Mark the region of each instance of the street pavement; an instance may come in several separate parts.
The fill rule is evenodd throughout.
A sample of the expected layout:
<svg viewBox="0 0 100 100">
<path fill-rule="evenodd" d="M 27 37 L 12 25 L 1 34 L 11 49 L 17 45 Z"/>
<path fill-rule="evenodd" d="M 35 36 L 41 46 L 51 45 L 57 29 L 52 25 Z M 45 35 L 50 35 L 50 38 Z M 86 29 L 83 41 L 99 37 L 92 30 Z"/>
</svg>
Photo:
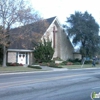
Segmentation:
<svg viewBox="0 0 100 100">
<path fill-rule="evenodd" d="M 42 72 L 43 71 L 39 72 L 31 73 L 33 72 L 19 73 L 11 73 L 7 74 L 7 73 L 3 75 L 0 75 L 0 100 L 91 100 L 91 93 L 94 92 L 99 93 L 100 91 L 100 69 L 97 69 L 95 68 L 93 69 L 67 70 L 60 71 L 56 70 L 56 71 L 51 70 Z"/>
</svg>

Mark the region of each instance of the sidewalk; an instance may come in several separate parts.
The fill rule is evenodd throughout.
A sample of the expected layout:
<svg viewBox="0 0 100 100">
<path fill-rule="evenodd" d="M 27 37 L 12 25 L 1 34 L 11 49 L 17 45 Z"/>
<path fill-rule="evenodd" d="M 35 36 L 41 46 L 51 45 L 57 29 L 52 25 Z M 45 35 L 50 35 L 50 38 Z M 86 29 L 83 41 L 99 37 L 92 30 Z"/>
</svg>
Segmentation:
<svg viewBox="0 0 100 100">
<path fill-rule="evenodd" d="M 56 68 L 45 66 L 40 66 L 42 69 L 43 70 L 56 71 L 69 70 L 66 68 Z"/>
</svg>

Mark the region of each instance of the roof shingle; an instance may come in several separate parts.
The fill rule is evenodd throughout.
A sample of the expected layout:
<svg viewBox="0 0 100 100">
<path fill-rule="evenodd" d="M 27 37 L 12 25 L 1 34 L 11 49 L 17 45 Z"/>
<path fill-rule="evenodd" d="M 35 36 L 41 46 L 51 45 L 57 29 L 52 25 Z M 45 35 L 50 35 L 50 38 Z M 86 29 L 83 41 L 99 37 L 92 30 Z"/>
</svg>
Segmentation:
<svg viewBox="0 0 100 100">
<path fill-rule="evenodd" d="M 10 34 L 11 46 L 10 44 L 9 49 L 33 49 L 33 48 L 38 41 L 40 40 L 44 33 L 52 22 L 53 22 L 56 17 L 52 17 L 47 19 L 46 18 L 46 22 L 41 22 L 43 21 L 33 23 L 28 25 L 12 29 L 11 29 Z"/>
</svg>

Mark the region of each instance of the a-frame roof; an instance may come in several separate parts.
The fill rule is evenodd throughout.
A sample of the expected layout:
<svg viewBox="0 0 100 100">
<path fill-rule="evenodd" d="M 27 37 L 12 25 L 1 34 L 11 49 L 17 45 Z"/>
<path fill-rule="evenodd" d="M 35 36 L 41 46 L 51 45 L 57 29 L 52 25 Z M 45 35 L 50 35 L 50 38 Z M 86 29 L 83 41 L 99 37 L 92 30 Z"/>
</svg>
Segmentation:
<svg viewBox="0 0 100 100">
<path fill-rule="evenodd" d="M 32 49 L 34 46 L 32 45 L 32 42 L 29 42 L 28 40 L 19 40 L 15 42 L 13 40 L 14 40 L 12 36 L 14 35 L 17 36 L 19 32 L 20 33 L 21 30 L 23 32 L 24 29 L 26 26 L 24 27 L 23 25 L 22 28 L 16 28 L 11 30 L 10 35 L 11 36 L 11 42 L 12 44 L 10 45 L 9 49 Z M 39 33 L 41 30 L 40 29 L 41 29 L 41 25 L 38 25 L 36 23 L 32 23 L 32 24 L 27 25 L 27 28 L 29 26 L 30 30 L 28 31 L 28 33 L 25 33 L 25 34 L 33 34 L 34 35 L 33 37 L 34 37 L 34 43 L 36 43 L 36 41 L 35 41 L 35 36 L 37 40 L 40 40 L 43 35 L 46 31 L 49 28 L 53 21 L 55 20 L 56 16 L 55 17 L 51 17 L 51 18 L 45 19 L 47 23 L 49 24 L 48 26 L 47 29 L 43 28 L 42 33 L 40 35 Z M 24 43 L 27 44 L 29 46 L 26 48 L 21 45 L 24 45 L 22 43 Z M 39 36 L 37 37 L 37 35 Z M 27 43 L 26 41 L 28 41 Z M 39 27 L 37 28 L 37 27 Z M 38 34 L 36 35 L 36 34 Z M 39 24 L 39 23 L 38 23 Z M 31 27 L 31 28 L 30 27 Z"/>
<path fill-rule="evenodd" d="M 56 17 L 57 16 L 46 19 L 49 24 L 50 25 L 55 19 Z"/>
</svg>

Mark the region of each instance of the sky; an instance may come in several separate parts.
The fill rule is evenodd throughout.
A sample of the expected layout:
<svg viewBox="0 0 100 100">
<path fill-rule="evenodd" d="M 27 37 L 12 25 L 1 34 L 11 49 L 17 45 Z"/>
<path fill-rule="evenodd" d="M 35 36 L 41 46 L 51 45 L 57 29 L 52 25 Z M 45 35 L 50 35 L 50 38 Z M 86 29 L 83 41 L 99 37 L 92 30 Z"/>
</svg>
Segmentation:
<svg viewBox="0 0 100 100">
<path fill-rule="evenodd" d="M 100 2 L 99 4 L 100 0 L 29 0 L 29 1 L 34 9 L 38 11 L 39 11 L 39 12 L 43 18 L 48 18 L 52 17 L 57 16 L 61 24 L 62 22 L 62 24 L 65 23 L 66 19 L 71 16 L 70 15 L 70 14 L 74 14 L 76 12 L 74 11 L 79 11 L 83 13 L 86 11 L 90 14 L 92 14 L 92 15 L 95 19 L 98 24 L 100 25 Z"/>
</svg>

